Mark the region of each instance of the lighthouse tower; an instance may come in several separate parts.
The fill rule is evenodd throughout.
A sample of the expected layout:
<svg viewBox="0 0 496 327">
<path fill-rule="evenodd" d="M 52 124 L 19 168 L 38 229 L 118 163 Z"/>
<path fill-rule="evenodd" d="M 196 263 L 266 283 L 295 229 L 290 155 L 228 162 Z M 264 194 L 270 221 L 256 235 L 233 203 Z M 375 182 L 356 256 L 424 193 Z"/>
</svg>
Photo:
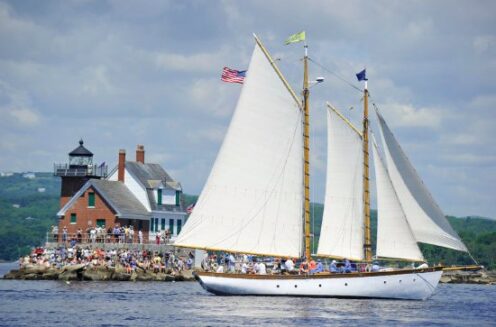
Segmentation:
<svg viewBox="0 0 496 327">
<path fill-rule="evenodd" d="M 103 163 L 99 165 L 93 163 L 93 153 L 83 146 L 84 143 L 82 139 L 79 142 L 79 146 L 69 153 L 69 162 L 62 164 L 54 163 L 54 176 L 60 176 L 62 180 L 61 186 L 60 207 L 62 208 L 77 191 L 90 179 L 99 179 L 107 177 L 107 166 Z"/>
</svg>

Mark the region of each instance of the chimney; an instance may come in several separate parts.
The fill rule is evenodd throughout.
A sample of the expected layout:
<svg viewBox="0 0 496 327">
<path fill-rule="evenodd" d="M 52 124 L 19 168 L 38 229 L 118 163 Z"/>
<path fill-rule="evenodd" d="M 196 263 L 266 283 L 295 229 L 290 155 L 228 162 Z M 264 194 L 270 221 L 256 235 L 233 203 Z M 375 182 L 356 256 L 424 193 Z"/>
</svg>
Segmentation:
<svg viewBox="0 0 496 327">
<path fill-rule="evenodd" d="M 142 145 L 137 145 L 136 154 L 136 162 L 140 162 L 140 163 L 144 164 L 145 157 L 144 146 Z"/>
<path fill-rule="evenodd" d="M 124 149 L 120 149 L 119 151 L 118 170 L 118 181 L 123 182 L 124 182 L 125 163 L 126 159 L 126 153 Z"/>
</svg>

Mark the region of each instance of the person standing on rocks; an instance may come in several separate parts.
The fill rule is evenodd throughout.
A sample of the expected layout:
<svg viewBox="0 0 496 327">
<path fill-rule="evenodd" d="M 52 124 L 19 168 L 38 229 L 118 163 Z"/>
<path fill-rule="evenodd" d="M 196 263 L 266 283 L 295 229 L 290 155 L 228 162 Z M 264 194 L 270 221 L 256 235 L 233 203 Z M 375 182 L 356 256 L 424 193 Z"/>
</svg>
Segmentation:
<svg viewBox="0 0 496 327">
<path fill-rule="evenodd" d="M 62 236 L 62 242 L 65 244 L 67 240 L 67 236 L 68 232 L 67 233 L 67 228 L 68 227 L 64 226 Z"/>
</svg>

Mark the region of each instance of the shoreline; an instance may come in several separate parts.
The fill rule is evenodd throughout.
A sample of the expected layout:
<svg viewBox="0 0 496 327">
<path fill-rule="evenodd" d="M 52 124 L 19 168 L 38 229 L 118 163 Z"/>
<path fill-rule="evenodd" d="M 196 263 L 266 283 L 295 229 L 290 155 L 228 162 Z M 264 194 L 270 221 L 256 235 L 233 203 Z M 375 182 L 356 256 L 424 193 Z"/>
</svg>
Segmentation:
<svg viewBox="0 0 496 327">
<path fill-rule="evenodd" d="M 172 269 L 168 269 L 164 272 L 153 272 L 153 270 L 146 270 L 138 268 L 130 273 L 123 267 L 104 267 L 100 266 L 94 267 L 82 264 L 76 265 L 69 265 L 62 268 L 57 268 L 35 265 L 11 270 L 4 275 L 1 279 L 8 280 L 51 280 L 74 281 L 138 281 L 161 282 L 188 282 L 196 280 L 193 275 L 194 270 L 184 270 L 176 274 Z M 468 271 L 457 270 L 453 271 L 444 271 L 439 283 L 448 284 L 469 284 L 496 285 L 496 271 L 478 270 L 480 271 Z"/>
</svg>

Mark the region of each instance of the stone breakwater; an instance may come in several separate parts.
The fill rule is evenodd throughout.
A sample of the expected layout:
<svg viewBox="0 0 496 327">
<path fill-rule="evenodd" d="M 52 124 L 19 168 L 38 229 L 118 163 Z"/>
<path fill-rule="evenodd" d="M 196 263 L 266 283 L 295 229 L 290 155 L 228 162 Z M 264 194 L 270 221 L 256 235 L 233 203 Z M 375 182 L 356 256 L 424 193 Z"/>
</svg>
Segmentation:
<svg viewBox="0 0 496 327">
<path fill-rule="evenodd" d="M 448 271 L 444 271 L 440 281 L 440 283 L 463 284 L 483 284 L 496 285 L 496 271 L 488 271 L 483 269 L 475 271 L 464 271 L 460 270 Z"/>
<path fill-rule="evenodd" d="M 150 270 L 137 269 L 129 274 L 125 268 L 117 267 L 91 267 L 81 264 L 77 264 L 63 267 L 59 269 L 50 267 L 36 266 L 35 265 L 12 270 L 3 276 L 4 279 L 33 280 L 44 280 L 83 281 L 163 281 L 167 282 L 178 281 L 193 281 L 194 279 L 191 270 L 186 270 L 179 273 L 175 273 L 171 270 L 166 270 L 166 273 L 160 272 L 156 273 Z"/>
</svg>

